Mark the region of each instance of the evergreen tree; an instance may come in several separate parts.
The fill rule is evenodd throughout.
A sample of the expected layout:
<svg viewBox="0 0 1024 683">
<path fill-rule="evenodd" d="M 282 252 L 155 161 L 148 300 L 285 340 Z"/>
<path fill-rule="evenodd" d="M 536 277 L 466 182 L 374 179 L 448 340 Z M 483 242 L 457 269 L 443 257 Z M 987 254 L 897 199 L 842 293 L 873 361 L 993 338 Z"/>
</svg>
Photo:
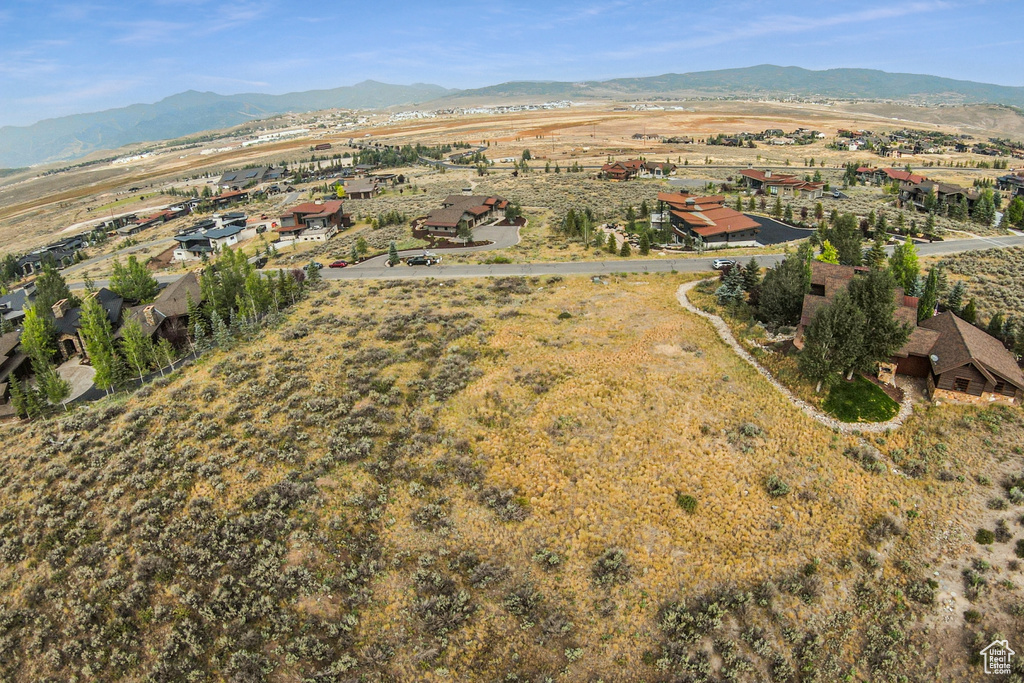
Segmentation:
<svg viewBox="0 0 1024 683">
<path fill-rule="evenodd" d="M 127 265 L 123 265 L 119 259 L 115 259 L 113 265 L 113 272 L 110 282 L 110 289 L 119 296 L 128 301 L 144 304 L 151 302 L 158 295 L 159 285 L 143 264 L 139 262 L 135 255 L 129 255 Z"/>
<path fill-rule="evenodd" d="M 40 399 L 44 399 L 52 405 L 56 405 L 61 403 L 70 396 L 71 390 L 71 386 L 69 382 L 60 377 L 55 367 L 51 364 L 47 364 L 41 371 L 36 373 L 36 381 L 40 394 Z"/>
<path fill-rule="evenodd" d="M 818 310 L 804 331 L 804 347 L 798 358 L 798 364 L 802 373 L 816 383 L 815 391 L 819 392 L 824 383 L 830 383 L 837 378 L 837 373 L 849 369 L 857 357 L 863 345 L 864 328 L 866 321 L 864 313 L 858 309 L 846 292 L 840 290 L 831 303 Z"/>
<path fill-rule="evenodd" d="M 859 266 L 862 260 L 862 237 L 855 217 L 848 212 L 837 217 L 826 231 L 827 238 L 834 246 L 838 254 L 838 262 L 844 265 Z"/>
<path fill-rule="evenodd" d="M 369 250 L 369 246 L 367 242 L 363 236 L 360 236 L 357 240 L 355 244 L 356 249 L 359 255 L 363 256 L 367 254 Z"/>
<path fill-rule="evenodd" d="M 1004 214 L 1004 219 L 1011 225 L 1024 227 L 1024 197 L 1018 195 L 1009 204 Z"/>
<path fill-rule="evenodd" d="M 737 195 L 735 203 L 735 210 L 738 212 L 742 212 L 743 204 L 741 195 Z"/>
<path fill-rule="evenodd" d="M 997 312 L 990 320 L 986 328 L 987 333 L 1001 340 L 1004 338 L 1003 331 L 1004 331 L 1005 317 L 1002 312 Z"/>
<path fill-rule="evenodd" d="M 319 283 L 323 280 L 320 271 L 320 267 L 315 262 L 311 262 L 307 270 L 306 278 L 310 285 L 314 285 Z"/>
<path fill-rule="evenodd" d="M 917 319 L 919 323 L 924 320 L 933 316 L 938 302 L 940 273 L 938 266 L 930 268 L 918 305 Z"/>
<path fill-rule="evenodd" d="M 395 241 L 391 241 L 389 247 L 389 254 L 388 261 L 391 266 L 396 266 L 400 261 Z"/>
<path fill-rule="evenodd" d="M 876 238 L 873 243 L 866 256 L 866 261 L 868 266 L 873 269 L 879 269 L 884 268 L 887 264 L 887 255 L 885 251 L 883 242 Z"/>
<path fill-rule="evenodd" d="M 42 271 L 35 281 L 36 287 L 36 293 L 35 304 L 40 311 L 50 312 L 54 304 L 63 299 L 68 299 L 72 307 L 77 306 L 78 302 L 72 295 L 65 280 L 52 263 L 48 262 L 43 265 Z"/>
<path fill-rule="evenodd" d="M 621 247 L 619 251 L 619 257 L 627 257 L 631 255 L 631 248 L 628 239 L 623 239 Z"/>
<path fill-rule="evenodd" d="M 971 298 L 961 311 L 960 317 L 967 322 L 974 324 L 977 322 L 977 307 L 974 298 Z"/>
<path fill-rule="evenodd" d="M 889 268 L 897 285 L 903 288 L 906 293 L 913 290 L 919 274 L 918 258 L 913 242 L 908 238 L 902 243 L 897 245 L 889 259 Z"/>
<path fill-rule="evenodd" d="M 930 240 L 936 236 L 936 220 L 934 214 L 929 213 L 926 219 L 925 228 L 925 234 Z"/>
<path fill-rule="evenodd" d="M 26 387 L 22 381 L 12 375 L 10 378 L 10 400 L 11 406 L 18 418 L 28 418 L 26 394 Z"/>
<path fill-rule="evenodd" d="M 894 297 L 896 283 L 890 271 L 870 270 L 867 274 L 853 279 L 848 286 L 847 290 L 853 303 L 865 315 L 865 322 L 863 326 L 863 341 L 848 368 L 864 371 L 871 371 L 878 362 L 886 361 L 894 355 L 907 340 L 911 331 L 911 327 L 898 321 L 895 317 L 896 304 Z"/>
<path fill-rule="evenodd" d="M 958 280 L 951 289 L 945 303 L 946 308 L 959 315 L 964 304 L 964 299 L 967 292 L 967 286 L 964 281 Z"/>
<path fill-rule="evenodd" d="M 731 305 L 743 301 L 744 289 L 744 282 L 743 269 L 735 266 L 728 269 L 721 284 L 715 293 L 717 300 L 720 305 Z"/>
<path fill-rule="evenodd" d="M 650 252 L 650 240 L 647 231 L 645 231 L 640 234 L 639 241 L 639 253 L 642 255 L 648 255 Z"/>
<path fill-rule="evenodd" d="M 824 210 L 823 206 L 821 202 L 817 202 L 815 206 L 814 213 L 815 218 L 820 221 L 824 218 Z"/>
<path fill-rule="evenodd" d="M 594 244 L 595 248 L 600 249 L 604 248 L 605 240 L 605 233 L 602 229 L 595 232 L 594 239 Z"/>
<path fill-rule="evenodd" d="M 747 212 L 754 212 L 756 209 L 755 199 L 752 195 L 748 200 L 747 207 Z"/>
<path fill-rule="evenodd" d="M 95 371 L 94 383 L 96 387 L 108 393 L 117 384 L 119 360 L 114 345 L 114 333 L 106 312 L 94 296 L 89 296 L 83 303 L 80 318 L 80 333 L 83 339 L 86 353 Z"/>
<path fill-rule="evenodd" d="M 617 245 L 616 237 L 614 233 L 609 233 L 608 238 L 607 245 L 607 249 L 608 253 L 612 254 L 616 254 L 618 252 Z"/>
<path fill-rule="evenodd" d="M 785 206 L 783 217 L 784 222 L 788 223 L 792 223 L 794 218 L 792 208 L 788 202 Z"/>
<path fill-rule="evenodd" d="M 759 263 L 755 257 L 751 257 L 747 264 L 743 269 L 743 290 L 748 293 L 752 292 L 760 285 L 761 277 Z"/>
<path fill-rule="evenodd" d="M 773 206 L 771 214 L 774 218 L 778 219 L 782 217 L 783 213 L 783 209 L 780 196 L 775 196 L 775 202 Z"/>
<path fill-rule="evenodd" d="M 228 325 L 215 309 L 211 315 L 211 326 L 213 338 L 217 346 L 223 349 L 231 345 L 231 333 Z"/>
<path fill-rule="evenodd" d="M 788 254 L 783 261 L 765 273 L 761 286 L 758 313 L 760 320 L 773 325 L 796 325 L 799 321 L 802 308 L 804 295 L 810 291 L 810 272 L 809 261 L 812 253 L 810 245 L 805 243 L 801 245 L 797 252 Z"/>
</svg>

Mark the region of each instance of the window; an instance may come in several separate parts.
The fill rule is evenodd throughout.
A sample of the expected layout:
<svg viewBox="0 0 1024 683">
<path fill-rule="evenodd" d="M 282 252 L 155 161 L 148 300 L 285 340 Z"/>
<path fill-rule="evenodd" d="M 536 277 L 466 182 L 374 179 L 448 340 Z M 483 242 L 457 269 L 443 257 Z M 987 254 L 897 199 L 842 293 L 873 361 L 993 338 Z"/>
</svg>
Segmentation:
<svg viewBox="0 0 1024 683">
<path fill-rule="evenodd" d="M 954 390 L 960 392 L 967 393 L 970 383 L 970 379 L 957 377 L 954 381 Z"/>
</svg>

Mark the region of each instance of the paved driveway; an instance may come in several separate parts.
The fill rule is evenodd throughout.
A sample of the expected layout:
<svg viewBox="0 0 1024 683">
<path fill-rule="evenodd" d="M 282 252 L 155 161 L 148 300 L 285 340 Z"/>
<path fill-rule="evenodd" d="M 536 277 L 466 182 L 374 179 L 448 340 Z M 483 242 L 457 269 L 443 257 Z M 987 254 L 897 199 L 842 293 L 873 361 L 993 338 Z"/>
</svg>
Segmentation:
<svg viewBox="0 0 1024 683">
<path fill-rule="evenodd" d="M 518 226 L 508 226 L 486 225 L 473 228 L 473 241 L 490 241 L 491 244 L 469 247 L 462 247 L 442 249 L 426 249 L 442 257 L 442 263 L 444 255 L 496 250 L 507 248 L 518 244 L 520 239 Z M 350 267 L 352 269 L 378 268 L 383 266 L 388 259 L 388 255 L 380 255 Z M 425 250 L 417 247 L 417 249 L 399 251 L 399 257 L 405 257 L 420 254 Z"/>
<path fill-rule="evenodd" d="M 761 226 L 757 241 L 762 245 L 767 246 L 801 239 L 809 237 L 814 233 L 813 229 L 796 228 L 767 217 L 745 214 Z"/>
</svg>

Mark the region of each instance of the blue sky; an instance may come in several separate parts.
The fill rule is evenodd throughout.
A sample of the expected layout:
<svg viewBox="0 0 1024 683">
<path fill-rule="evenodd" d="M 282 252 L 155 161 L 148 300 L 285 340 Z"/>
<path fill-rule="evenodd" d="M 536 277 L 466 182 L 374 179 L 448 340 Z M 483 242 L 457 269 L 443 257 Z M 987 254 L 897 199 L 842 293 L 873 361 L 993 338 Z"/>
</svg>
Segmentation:
<svg viewBox="0 0 1024 683">
<path fill-rule="evenodd" d="M 26 125 L 41 119 L 158 100 L 184 90 L 279 93 L 354 84 L 368 78 L 393 83 L 427 82 L 460 89 L 516 80 L 585 80 L 738 67 L 767 63 L 815 68 L 855 67 L 928 74 L 1016 86 L 1024 85 L 1024 39 L 1019 31 L 1024 12 L 1021 0 L 921 0 L 841 2 L 792 0 L 780 3 L 743 1 L 667 0 L 537 2 L 533 0 L 472 2 L 453 0 L 386 1 L 152 0 L 138 2 L 2 0 L 0 14 L 0 125 Z"/>
</svg>

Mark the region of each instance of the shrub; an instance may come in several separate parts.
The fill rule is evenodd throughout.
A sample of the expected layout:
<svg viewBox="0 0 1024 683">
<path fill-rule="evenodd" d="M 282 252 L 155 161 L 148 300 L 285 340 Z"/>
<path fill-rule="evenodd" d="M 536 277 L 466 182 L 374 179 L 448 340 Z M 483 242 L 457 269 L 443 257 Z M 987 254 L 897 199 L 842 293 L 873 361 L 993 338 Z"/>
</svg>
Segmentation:
<svg viewBox="0 0 1024 683">
<path fill-rule="evenodd" d="M 542 569 L 548 570 L 556 568 L 561 565 L 563 558 L 556 553 L 550 550 L 542 548 L 533 554 L 532 560 L 540 565 Z"/>
<path fill-rule="evenodd" d="M 630 578 L 631 569 L 627 561 L 625 553 L 622 549 L 613 547 L 605 550 L 595 562 L 592 569 L 592 575 L 596 584 L 605 586 L 609 585 L 626 583 Z"/>
<path fill-rule="evenodd" d="M 1024 558 L 1024 539 L 1018 539 L 1015 545 L 1015 550 L 1014 548 L 1015 555 L 1019 558 Z"/>
<path fill-rule="evenodd" d="M 970 609 L 963 612 L 964 619 L 967 623 L 972 624 L 976 624 L 980 622 L 982 617 L 981 613 L 974 609 Z"/>
<path fill-rule="evenodd" d="M 778 476 L 774 474 L 766 478 L 764 485 L 767 493 L 773 497 L 782 497 L 787 495 L 790 491 L 790 486 Z"/>
<path fill-rule="evenodd" d="M 1007 501 L 1003 498 L 999 497 L 995 497 L 987 500 L 987 508 L 994 510 L 1006 510 L 1008 506 Z"/>
<path fill-rule="evenodd" d="M 676 496 L 676 502 L 684 511 L 690 514 L 694 513 L 698 505 L 696 498 L 690 495 L 679 492 Z"/>
<path fill-rule="evenodd" d="M 991 530 L 985 529 L 978 529 L 975 535 L 975 541 L 980 544 L 987 545 L 994 543 L 995 539 L 995 534 Z"/>
<path fill-rule="evenodd" d="M 565 311 L 562 311 L 558 316 L 557 315 L 558 319 L 563 320 L 572 318 L 572 316 L 569 312 Z"/>
<path fill-rule="evenodd" d="M 874 521 L 868 528 L 866 532 L 867 540 L 873 545 L 877 545 L 883 541 L 893 536 L 898 536 L 903 535 L 904 531 L 900 524 L 889 515 L 883 515 Z"/>
</svg>

